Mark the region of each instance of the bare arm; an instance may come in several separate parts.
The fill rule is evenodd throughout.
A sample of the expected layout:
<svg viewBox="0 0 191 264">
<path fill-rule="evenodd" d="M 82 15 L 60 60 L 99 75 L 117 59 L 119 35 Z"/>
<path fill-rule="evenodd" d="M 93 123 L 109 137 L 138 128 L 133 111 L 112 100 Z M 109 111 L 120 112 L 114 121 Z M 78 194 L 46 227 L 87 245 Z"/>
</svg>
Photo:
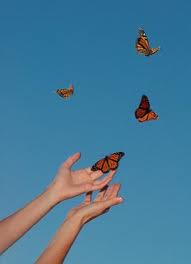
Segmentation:
<svg viewBox="0 0 191 264">
<path fill-rule="evenodd" d="M 30 203 L 15 213 L 0 221 L 0 252 L 2 253 L 16 241 L 22 236 L 38 221 L 56 204 L 56 202 L 51 194 L 52 193 L 48 190 L 43 193 Z"/>
<path fill-rule="evenodd" d="M 100 192 L 94 201 L 91 201 L 91 193 L 87 194 L 85 199 L 83 203 L 79 206 L 71 210 L 68 215 L 66 219 L 57 232 L 43 253 L 36 262 L 35 264 L 62 264 L 65 258 L 77 236 L 84 224 L 109 210 L 109 208 L 122 202 L 122 198 L 117 196 L 120 186 L 119 184 L 113 184 L 108 190 L 104 189 Z"/>
<path fill-rule="evenodd" d="M 110 182 L 114 174 L 114 173 L 108 174 L 104 179 L 98 180 L 103 174 L 99 171 L 93 172 L 88 168 L 82 169 L 75 171 L 70 170 L 72 166 L 80 157 L 80 153 L 76 153 L 65 161 L 60 168 L 55 178 L 48 188 L 39 196 L 23 208 L 15 213 L 0 221 L 0 253 L 2 253 L 14 243 L 21 237 L 34 225 L 56 205 L 60 202 L 88 191 L 98 190 L 102 188 L 109 182 Z"/>
<path fill-rule="evenodd" d="M 82 227 L 82 224 L 80 220 L 76 218 L 71 218 L 73 219 L 67 220 L 65 221 L 59 229 L 50 243 L 47 248 L 40 257 L 35 264 L 50 264 L 54 263 L 55 264 L 62 264 L 65 258 L 76 238 Z"/>
</svg>

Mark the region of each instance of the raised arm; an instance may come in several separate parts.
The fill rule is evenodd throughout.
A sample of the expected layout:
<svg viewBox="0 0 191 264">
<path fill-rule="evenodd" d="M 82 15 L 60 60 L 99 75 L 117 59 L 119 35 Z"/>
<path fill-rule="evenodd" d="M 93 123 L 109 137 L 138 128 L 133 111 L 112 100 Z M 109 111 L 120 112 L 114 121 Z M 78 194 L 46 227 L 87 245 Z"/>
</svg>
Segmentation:
<svg viewBox="0 0 191 264">
<path fill-rule="evenodd" d="M 95 218 L 100 215 L 106 213 L 109 209 L 109 208 L 122 202 L 124 200 L 120 197 L 117 197 L 120 188 L 120 184 L 114 184 L 109 188 L 105 188 L 101 190 L 94 201 L 91 201 L 92 193 L 88 193 L 85 198 L 84 202 L 79 206 L 71 210 L 68 215 L 66 219 L 57 232 L 49 244 L 47 248 L 39 258 L 35 264 L 62 264 L 65 258 L 77 236 L 84 224 Z"/>
<path fill-rule="evenodd" d="M 110 182 L 113 176 L 113 173 L 108 174 L 104 179 L 98 180 L 103 174 L 99 171 L 93 173 L 89 167 L 84 169 L 73 171 L 71 169 L 72 165 L 78 160 L 80 159 L 80 153 L 77 153 L 70 157 L 63 163 L 53 181 L 43 193 L 31 202 L 21 209 L 15 213 L 0 221 L 0 253 L 2 253 L 13 244 L 21 237 L 34 225 L 56 205 L 62 201 L 78 195 L 82 193 L 101 189 Z"/>
</svg>

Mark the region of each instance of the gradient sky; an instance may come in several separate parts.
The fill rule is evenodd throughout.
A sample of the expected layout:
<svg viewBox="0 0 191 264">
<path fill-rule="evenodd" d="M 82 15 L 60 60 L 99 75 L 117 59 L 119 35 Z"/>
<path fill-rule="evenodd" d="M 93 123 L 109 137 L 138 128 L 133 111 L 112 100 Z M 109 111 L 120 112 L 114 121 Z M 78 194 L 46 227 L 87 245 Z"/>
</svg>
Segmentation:
<svg viewBox="0 0 191 264">
<path fill-rule="evenodd" d="M 0 217 L 2 218 L 16 211 L 43 191 L 53 178 L 61 162 L 76 151 L 81 151 L 82 156 L 75 168 L 87 167 L 103 156 L 118 151 L 124 151 L 127 155 L 121 160 L 118 172 L 113 182 L 119 182 L 123 185 L 120 194 L 125 200 L 123 204 L 114 208 L 107 214 L 87 224 L 78 237 L 67 258 L 65 264 L 96 264 L 101 263 L 117 264 L 191 264 L 191 213 L 190 209 L 191 195 L 191 171 L 190 167 L 191 145 L 190 99 L 191 95 L 191 59 L 190 50 L 191 34 L 190 1 L 147 1 L 104 0 L 90 1 L 86 0 L 54 1 L 45 1 L 3 0 L 0 5 L 0 133 L 0 157 L 1 179 L 0 192 L 1 196 Z M 62 203 L 55 208 L 1 257 L 1 264 L 33 264 L 66 216 L 68 210 L 82 201 L 82 196 Z M 141 124 L 134 119 L 134 112 L 143 93 L 150 98 L 151 106 L 160 116 L 160 120 Z M 161 46 L 161 51 L 151 57 L 138 56 L 134 47 L 138 31 L 141 26 L 145 29 L 152 47 Z M 75 94 L 69 101 L 64 101 L 53 92 L 58 88 L 67 87 L 71 82 L 75 87 Z"/>
</svg>

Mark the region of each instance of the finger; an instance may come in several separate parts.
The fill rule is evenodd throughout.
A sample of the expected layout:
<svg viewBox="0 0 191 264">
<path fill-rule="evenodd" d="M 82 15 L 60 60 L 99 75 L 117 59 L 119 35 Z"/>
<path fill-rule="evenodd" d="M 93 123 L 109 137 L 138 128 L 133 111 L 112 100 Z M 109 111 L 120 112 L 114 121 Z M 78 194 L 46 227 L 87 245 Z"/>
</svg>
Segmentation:
<svg viewBox="0 0 191 264">
<path fill-rule="evenodd" d="M 102 176 L 103 174 L 104 173 L 100 170 L 94 171 L 91 170 L 91 167 L 89 167 L 85 169 L 87 173 L 91 176 L 92 180 L 94 180 Z"/>
<path fill-rule="evenodd" d="M 94 183 L 93 183 L 91 191 L 92 189 L 92 191 L 99 190 L 100 190 L 109 183 L 112 179 L 111 175 L 109 176 L 108 174 L 108 176 L 101 180 Z"/>
<path fill-rule="evenodd" d="M 113 198 L 109 200 L 101 201 L 97 203 L 96 202 L 96 207 L 95 209 L 97 213 L 95 214 L 97 215 L 106 213 L 112 206 L 117 205 L 123 202 L 123 201 L 122 197 L 116 197 L 114 198 Z"/>
<path fill-rule="evenodd" d="M 108 176 L 111 176 L 113 178 L 117 171 L 118 170 L 113 170 L 109 172 Z"/>
<path fill-rule="evenodd" d="M 111 171 L 106 177 L 100 180 L 95 181 L 94 184 L 98 184 L 102 183 L 105 179 L 111 178 L 112 179 L 116 172 L 117 171 Z"/>
<path fill-rule="evenodd" d="M 78 152 L 68 158 L 63 164 L 62 166 L 68 169 L 70 169 L 73 164 L 79 160 L 81 155 L 80 152 Z"/>
<path fill-rule="evenodd" d="M 103 175 L 103 172 L 100 170 L 93 172 L 92 170 L 91 176 L 92 180 L 95 180 L 99 178 Z"/>
<path fill-rule="evenodd" d="M 121 197 L 116 197 L 109 200 L 108 200 L 102 202 L 103 204 L 104 209 L 103 207 L 104 211 L 105 210 L 112 207 L 113 206 L 119 204 L 123 202 L 123 198 Z"/>
<path fill-rule="evenodd" d="M 83 184 L 78 185 L 77 190 L 78 190 L 77 193 L 80 194 L 84 192 L 87 192 L 85 193 L 92 191 L 100 190 L 105 186 L 111 181 L 113 176 L 115 173 L 115 171 L 112 171 L 114 172 L 108 174 L 106 177 L 101 180 L 98 180 L 92 183 L 93 182 L 89 183 Z"/>
<path fill-rule="evenodd" d="M 110 198 L 118 197 L 117 196 L 120 190 L 121 186 L 120 184 L 115 184 L 112 192 L 110 196 Z"/>
<path fill-rule="evenodd" d="M 103 200 L 103 199 L 108 188 L 108 185 L 107 185 L 103 187 L 97 195 L 94 201 L 99 201 Z"/>
<path fill-rule="evenodd" d="M 94 171 L 91 170 L 91 167 L 88 167 L 86 168 L 85 169 L 88 174 L 90 174 Z"/>
<path fill-rule="evenodd" d="M 120 184 L 114 184 L 110 190 L 109 189 L 105 196 L 106 199 L 110 199 L 116 197 L 117 197 L 119 191 L 121 186 Z"/>
<path fill-rule="evenodd" d="M 113 191 L 115 184 L 112 184 L 107 190 L 107 192 L 105 194 L 105 200 L 109 199 L 107 198 L 110 197 Z"/>
<path fill-rule="evenodd" d="M 92 197 L 92 192 L 87 192 L 84 199 L 84 204 L 88 204 L 91 203 Z"/>
</svg>

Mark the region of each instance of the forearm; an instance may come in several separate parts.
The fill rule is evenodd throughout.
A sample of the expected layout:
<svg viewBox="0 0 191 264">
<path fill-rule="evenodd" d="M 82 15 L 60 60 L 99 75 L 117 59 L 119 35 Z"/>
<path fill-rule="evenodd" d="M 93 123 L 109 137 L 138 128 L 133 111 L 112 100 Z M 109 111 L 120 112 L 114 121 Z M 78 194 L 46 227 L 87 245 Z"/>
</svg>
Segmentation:
<svg viewBox="0 0 191 264">
<path fill-rule="evenodd" d="M 81 221 L 77 218 L 72 218 L 67 220 L 66 220 L 59 229 L 56 234 L 51 241 L 46 249 L 39 258 L 36 262 L 35 264 L 53 264 L 51 263 L 58 264 L 62 264 L 73 243 L 75 240 L 82 227 L 82 225 Z"/>
<path fill-rule="evenodd" d="M 51 191 L 48 189 L 30 203 L 20 210 L 1 221 L 0 222 L 0 253 L 2 253 L 14 243 L 21 237 L 34 225 L 56 204 L 56 202 L 53 197 Z"/>
</svg>

